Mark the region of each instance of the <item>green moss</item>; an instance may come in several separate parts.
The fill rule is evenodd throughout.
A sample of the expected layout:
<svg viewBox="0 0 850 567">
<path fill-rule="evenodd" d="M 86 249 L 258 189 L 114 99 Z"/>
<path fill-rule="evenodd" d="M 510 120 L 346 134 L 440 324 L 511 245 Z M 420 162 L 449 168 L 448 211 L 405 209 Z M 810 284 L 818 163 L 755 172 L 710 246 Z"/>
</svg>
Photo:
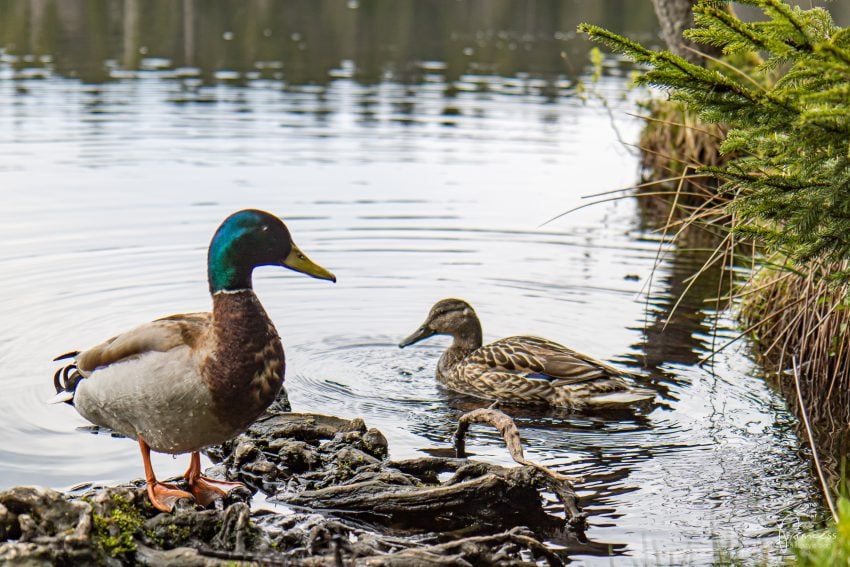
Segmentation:
<svg viewBox="0 0 850 567">
<path fill-rule="evenodd" d="M 349 479 L 354 476 L 356 466 L 352 459 L 337 459 L 337 478 L 343 480 Z"/>
<path fill-rule="evenodd" d="M 193 534 L 191 526 L 186 524 L 170 523 L 166 524 L 161 524 L 154 529 L 148 528 L 143 531 L 147 543 L 151 544 L 157 548 L 162 549 L 177 547 L 186 544 Z"/>
<path fill-rule="evenodd" d="M 166 529 L 168 536 L 172 542 L 183 542 L 189 539 L 191 535 L 191 528 L 187 525 L 169 524 Z"/>
<path fill-rule="evenodd" d="M 130 502 L 118 495 L 112 495 L 111 500 L 113 506 L 108 516 L 93 514 L 94 534 L 94 542 L 99 551 L 112 557 L 126 556 L 135 552 L 137 548 L 136 537 L 140 532 L 145 519 L 139 510 Z"/>
</svg>

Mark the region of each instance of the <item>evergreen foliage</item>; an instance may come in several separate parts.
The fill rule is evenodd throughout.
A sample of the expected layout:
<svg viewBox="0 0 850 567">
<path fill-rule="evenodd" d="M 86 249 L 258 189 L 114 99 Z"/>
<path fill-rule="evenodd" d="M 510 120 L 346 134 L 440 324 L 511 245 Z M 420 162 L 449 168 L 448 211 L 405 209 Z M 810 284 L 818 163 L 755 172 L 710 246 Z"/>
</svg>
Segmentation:
<svg viewBox="0 0 850 567">
<path fill-rule="evenodd" d="M 637 79 L 638 83 L 660 87 L 708 122 L 723 123 L 730 128 L 720 150 L 731 158 L 724 165 L 705 169 L 725 182 L 720 190 L 732 197 L 726 206 L 735 219 L 735 231 L 765 244 L 770 251 L 778 252 L 802 266 L 813 260 L 841 261 L 850 258 L 850 30 L 836 26 L 827 10 L 792 7 L 779 0 L 741 0 L 736 3 L 758 7 L 763 15 L 758 21 L 746 22 L 735 15 L 730 1 L 700 0 L 695 6 L 695 28 L 685 33 L 694 42 L 721 48 L 728 60 L 752 61 L 745 72 L 724 61 L 709 59 L 705 68 L 691 63 L 667 51 L 656 51 L 593 25 L 583 24 L 579 29 L 647 68 Z M 848 271 L 832 275 L 843 282 L 850 280 Z"/>
</svg>

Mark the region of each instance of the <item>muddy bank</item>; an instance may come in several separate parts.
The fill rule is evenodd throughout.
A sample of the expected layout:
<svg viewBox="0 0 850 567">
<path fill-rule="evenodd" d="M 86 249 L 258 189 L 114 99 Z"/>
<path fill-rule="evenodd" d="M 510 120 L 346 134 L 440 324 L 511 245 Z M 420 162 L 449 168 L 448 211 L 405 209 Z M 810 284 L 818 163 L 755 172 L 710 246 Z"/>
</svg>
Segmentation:
<svg viewBox="0 0 850 567">
<path fill-rule="evenodd" d="M 142 482 L 116 487 L 94 487 L 73 495 L 36 487 L 16 487 L 0 492 L 0 561 L 34 565 L 79 564 L 221 565 L 237 563 L 279 565 L 531 565 L 538 561 L 559 566 L 566 559 L 542 543 L 554 533 L 580 533 L 585 523 L 568 480 L 533 464 L 509 468 L 464 459 L 426 457 L 401 461 L 389 460 L 386 438 L 376 429 L 367 427 L 361 419 L 346 420 L 322 415 L 279 413 L 260 419 L 249 431 L 209 454 L 218 464 L 207 473 L 238 480 L 284 505 L 271 510 L 250 506 L 248 491 L 236 492 L 212 509 L 202 510 L 187 501 L 171 514 L 159 513 L 149 504 Z M 518 436 L 504 422 L 506 438 L 517 449 Z M 552 500 L 557 500 L 562 514 L 553 513 Z M 472 421 L 488 421 L 488 414 Z"/>
</svg>

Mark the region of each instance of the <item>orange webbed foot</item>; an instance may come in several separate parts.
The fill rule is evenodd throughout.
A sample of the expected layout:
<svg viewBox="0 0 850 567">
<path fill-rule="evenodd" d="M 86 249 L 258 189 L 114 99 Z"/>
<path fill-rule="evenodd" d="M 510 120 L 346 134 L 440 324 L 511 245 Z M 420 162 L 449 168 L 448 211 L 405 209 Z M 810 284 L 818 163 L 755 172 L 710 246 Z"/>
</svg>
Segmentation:
<svg viewBox="0 0 850 567">
<path fill-rule="evenodd" d="M 152 505 L 158 510 L 162 512 L 172 512 L 178 501 L 185 498 L 190 500 L 194 498 L 191 493 L 178 489 L 173 486 L 155 481 L 147 484 L 147 492 Z"/>
<path fill-rule="evenodd" d="M 156 479 L 150 460 L 150 448 L 143 438 L 139 436 L 138 441 L 142 456 L 145 473 L 147 494 L 152 505 L 159 511 L 168 513 L 172 512 L 177 502 L 183 498 L 193 499 L 192 494 L 179 489 L 173 485 L 160 482 Z"/>
<path fill-rule="evenodd" d="M 225 497 L 233 490 L 239 487 L 245 487 L 244 483 L 217 480 L 202 476 L 198 476 L 194 481 L 190 483 L 190 491 L 198 503 L 205 507 L 209 506 L 214 501 Z"/>
<path fill-rule="evenodd" d="M 200 475 L 200 453 L 194 452 L 191 457 L 190 465 L 184 476 L 189 485 L 189 489 L 198 503 L 205 507 L 207 507 L 216 500 L 226 497 L 230 492 L 239 487 L 247 488 L 243 483 L 218 480 Z"/>
</svg>

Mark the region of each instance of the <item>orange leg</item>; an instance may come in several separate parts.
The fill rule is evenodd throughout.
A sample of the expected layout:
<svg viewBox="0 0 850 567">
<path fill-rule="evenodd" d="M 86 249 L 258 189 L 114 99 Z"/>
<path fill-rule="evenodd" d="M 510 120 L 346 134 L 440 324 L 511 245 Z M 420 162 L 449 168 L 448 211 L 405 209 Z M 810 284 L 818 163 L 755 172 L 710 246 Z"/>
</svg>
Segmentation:
<svg viewBox="0 0 850 567">
<path fill-rule="evenodd" d="M 138 440 L 142 455 L 144 466 L 147 492 L 152 505 L 157 509 L 163 512 L 171 512 L 177 501 L 183 498 L 192 498 L 192 494 L 178 489 L 172 485 L 159 482 L 155 477 L 150 460 L 150 448 L 146 442 L 139 436 Z"/>
<path fill-rule="evenodd" d="M 205 507 L 217 499 L 223 498 L 232 490 L 245 484 L 238 482 L 232 482 L 213 479 L 201 475 L 201 471 L 200 456 L 199 452 L 192 452 L 190 465 L 184 476 L 189 484 L 190 490 L 198 503 Z"/>
</svg>

